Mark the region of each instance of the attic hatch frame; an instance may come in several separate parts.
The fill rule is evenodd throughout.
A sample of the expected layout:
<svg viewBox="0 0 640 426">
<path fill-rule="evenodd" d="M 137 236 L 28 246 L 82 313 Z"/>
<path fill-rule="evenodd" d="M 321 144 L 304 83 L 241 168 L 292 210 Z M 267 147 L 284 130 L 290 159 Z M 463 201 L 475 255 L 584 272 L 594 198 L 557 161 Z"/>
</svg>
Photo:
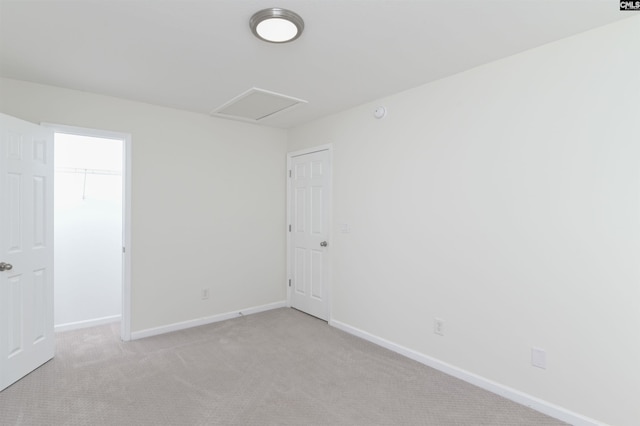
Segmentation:
<svg viewBox="0 0 640 426">
<path fill-rule="evenodd" d="M 307 103 L 309 103 L 305 100 L 258 88 L 253 87 L 248 90 L 233 98 L 227 102 L 211 111 L 210 115 L 218 117 L 254 123 L 258 123 L 267 118 Z"/>
</svg>

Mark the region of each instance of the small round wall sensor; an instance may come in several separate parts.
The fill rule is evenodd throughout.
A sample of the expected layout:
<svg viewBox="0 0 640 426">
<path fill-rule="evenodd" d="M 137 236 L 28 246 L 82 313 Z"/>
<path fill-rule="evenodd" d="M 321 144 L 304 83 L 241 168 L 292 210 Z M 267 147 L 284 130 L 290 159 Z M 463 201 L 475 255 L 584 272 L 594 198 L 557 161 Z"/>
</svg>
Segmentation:
<svg viewBox="0 0 640 426">
<path fill-rule="evenodd" d="M 374 111 L 374 117 L 378 119 L 381 119 L 385 117 L 387 112 L 385 107 L 381 106 L 378 106 Z"/>
</svg>

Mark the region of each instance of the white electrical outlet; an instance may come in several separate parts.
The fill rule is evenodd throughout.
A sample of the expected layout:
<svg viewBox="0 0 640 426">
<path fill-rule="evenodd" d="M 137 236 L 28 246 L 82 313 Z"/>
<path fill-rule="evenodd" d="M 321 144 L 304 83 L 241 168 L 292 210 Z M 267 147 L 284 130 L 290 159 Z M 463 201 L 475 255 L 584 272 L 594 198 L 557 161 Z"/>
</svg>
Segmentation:
<svg viewBox="0 0 640 426">
<path fill-rule="evenodd" d="M 206 300 L 209 299 L 209 289 L 207 288 L 203 288 L 201 291 L 201 298 L 202 300 Z"/>
<path fill-rule="evenodd" d="M 444 320 L 439 318 L 434 318 L 434 333 L 439 335 L 444 336 Z"/>
<path fill-rule="evenodd" d="M 532 366 L 537 367 L 542 369 L 546 369 L 546 354 L 545 350 L 540 348 L 532 347 L 531 352 L 531 362 Z"/>
</svg>

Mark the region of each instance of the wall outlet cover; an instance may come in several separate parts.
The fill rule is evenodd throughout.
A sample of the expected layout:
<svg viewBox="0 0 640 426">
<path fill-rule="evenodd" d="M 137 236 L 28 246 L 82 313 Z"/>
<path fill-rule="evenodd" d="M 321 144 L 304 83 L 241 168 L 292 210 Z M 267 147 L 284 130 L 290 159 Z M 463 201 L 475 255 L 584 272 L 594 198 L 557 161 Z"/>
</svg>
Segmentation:
<svg viewBox="0 0 640 426">
<path fill-rule="evenodd" d="M 340 232 L 343 233 L 350 233 L 351 231 L 351 227 L 349 224 L 345 223 L 341 223 L 339 226 L 340 228 Z"/>
<path fill-rule="evenodd" d="M 440 318 L 434 318 L 434 333 L 441 336 L 444 336 L 444 320 Z"/>
<path fill-rule="evenodd" d="M 544 349 L 533 347 L 531 350 L 531 364 L 535 367 L 543 369 L 546 369 L 546 353 Z"/>
</svg>

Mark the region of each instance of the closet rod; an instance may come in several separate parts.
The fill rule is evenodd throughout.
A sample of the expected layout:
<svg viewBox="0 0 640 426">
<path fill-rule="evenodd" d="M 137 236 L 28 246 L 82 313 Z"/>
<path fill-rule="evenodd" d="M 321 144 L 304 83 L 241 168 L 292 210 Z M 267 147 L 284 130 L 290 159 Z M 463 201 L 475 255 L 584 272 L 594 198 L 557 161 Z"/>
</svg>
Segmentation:
<svg viewBox="0 0 640 426">
<path fill-rule="evenodd" d="M 114 170 L 100 169 L 93 169 L 75 168 L 63 167 L 59 167 L 55 169 L 55 173 L 72 173 L 85 174 L 108 175 L 116 175 L 120 176 L 122 174 L 121 171 Z"/>
</svg>

